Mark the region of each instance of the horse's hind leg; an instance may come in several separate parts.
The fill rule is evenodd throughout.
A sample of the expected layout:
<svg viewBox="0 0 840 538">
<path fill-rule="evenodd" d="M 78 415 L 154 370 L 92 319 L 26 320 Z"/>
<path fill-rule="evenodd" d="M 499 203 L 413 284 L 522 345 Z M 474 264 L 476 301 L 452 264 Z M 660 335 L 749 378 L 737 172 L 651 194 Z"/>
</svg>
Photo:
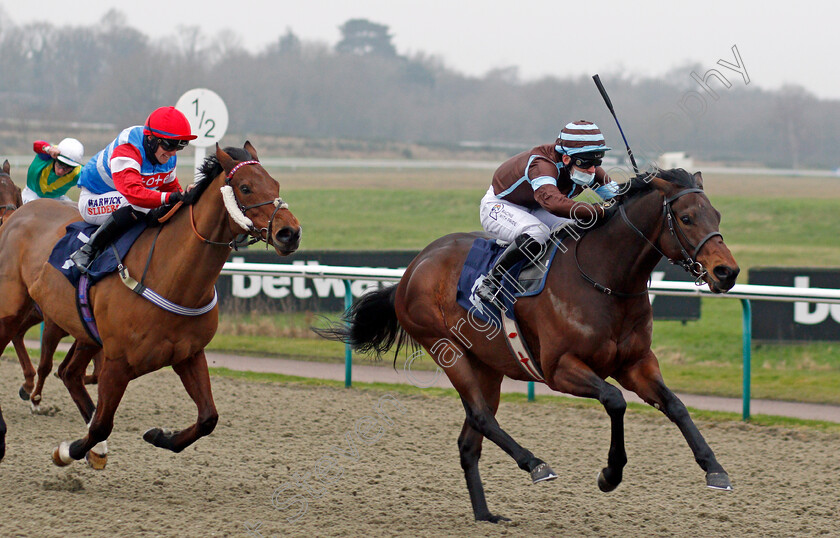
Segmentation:
<svg viewBox="0 0 840 538">
<path fill-rule="evenodd" d="M 476 520 L 496 522 L 506 519 L 489 513 L 478 469 L 478 460 L 480 456 L 482 436 L 495 443 L 516 461 L 520 468 L 529 472 L 534 483 L 557 478 L 549 466 L 515 441 L 501 428 L 495 418 L 495 413 L 498 406 L 502 376 L 498 373 L 474 368 L 464 356 L 446 369 L 446 373 L 460 395 L 466 414 L 466 418 L 459 441 L 459 447 L 461 462 Z"/>
<path fill-rule="evenodd" d="M 38 377 L 37 383 L 31 395 L 31 405 L 33 413 L 39 413 L 43 387 L 46 379 L 51 371 L 53 366 L 54 354 L 60 341 L 67 333 L 55 324 L 46 319 L 41 341 L 41 346 L 39 364 L 37 369 Z"/>
<path fill-rule="evenodd" d="M 96 469 L 104 468 L 104 464 L 100 466 L 95 452 L 88 454 L 97 444 L 105 442 L 113 429 L 113 418 L 131 377 L 126 362 L 107 360 L 103 366 L 98 387 L 98 396 L 97 405 L 88 426 L 88 432 L 86 436 L 71 443 L 66 441 L 61 442 L 53 454 L 53 460 L 56 465 L 63 466 L 87 456 L 94 459 L 89 459 L 90 465 Z M 74 355 L 73 363 L 65 370 L 65 376 L 69 379 L 71 375 L 77 384 L 84 390 L 83 381 L 84 370 L 93 354 L 89 348 L 87 353 L 79 353 L 83 349 L 81 345 Z"/>
<path fill-rule="evenodd" d="M 661 375 L 656 357 L 651 350 L 648 356 L 619 377 L 617 379 L 623 386 L 639 395 L 645 402 L 660 410 L 673 422 L 678 426 L 692 451 L 698 464 L 706 473 L 707 487 L 718 490 L 729 491 L 733 490 L 728 474 L 716 459 L 714 453 L 692 420 L 683 403 L 665 385 Z"/>
<path fill-rule="evenodd" d="M 604 407 L 611 421 L 611 438 L 607 466 L 603 468 L 597 479 L 598 486 L 601 491 L 608 492 L 614 490 L 621 482 L 623 478 L 623 469 L 627 463 L 627 459 L 624 437 L 624 416 L 626 409 L 626 402 L 620 390 L 602 379 L 576 357 L 569 355 L 563 355 L 558 363 L 553 378 L 552 388 L 576 396 L 597 399 Z"/>
<path fill-rule="evenodd" d="M 471 426 L 469 420 L 465 419 L 458 441 L 461 467 L 463 469 L 471 502 L 476 520 L 494 522 L 510 520 L 502 516 L 492 514 L 487 505 L 478 465 L 481 454 L 484 436 L 477 430 Z M 502 375 L 493 375 L 498 379 L 486 380 L 482 392 L 485 400 L 494 416 L 498 408 Z"/>
<path fill-rule="evenodd" d="M 165 448 L 174 452 L 179 452 L 203 436 L 209 435 L 214 429 L 218 420 L 218 415 L 212 396 L 209 374 L 204 350 L 185 360 L 172 366 L 179 376 L 186 390 L 198 407 L 198 417 L 196 423 L 184 430 L 171 432 L 160 428 L 152 428 L 144 433 L 143 439 L 157 447 Z"/>
<path fill-rule="evenodd" d="M 84 385 L 97 384 L 98 380 L 99 373 L 101 369 L 101 365 L 103 360 L 103 356 L 101 352 L 96 355 L 93 358 L 94 369 L 91 375 L 84 375 Z"/>
<path fill-rule="evenodd" d="M 25 401 L 29 400 L 35 385 L 35 381 L 36 371 L 32 364 L 22 336 L 19 334 L 12 339 L 12 343 L 15 349 L 24 377 L 24 382 L 19 391 L 20 398 Z"/>
<path fill-rule="evenodd" d="M 58 373 L 64 384 L 86 423 L 89 423 L 93 416 L 95 409 L 93 402 L 84 384 L 84 374 L 92 356 L 100 352 L 100 348 L 96 346 L 81 344 L 76 340 L 72 345 L 65 358 L 59 366 Z"/>
</svg>

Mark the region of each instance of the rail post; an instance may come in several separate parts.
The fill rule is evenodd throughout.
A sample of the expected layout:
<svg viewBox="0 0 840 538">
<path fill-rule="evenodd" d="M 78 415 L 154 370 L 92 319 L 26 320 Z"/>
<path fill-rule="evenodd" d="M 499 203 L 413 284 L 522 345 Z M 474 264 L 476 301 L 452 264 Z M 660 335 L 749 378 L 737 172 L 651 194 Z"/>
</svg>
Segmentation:
<svg viewBox="0 0 840 538">
<path fill-rule="evenodd" d="M 743 402 L 742 419 L 747 422 L 750 417 L 751 377 L 751 304 L 749 299 L 741 299 L 742 307 L 743 333 L 743 386 L 742 393 Z"/>
<path fill-rule="evenodd" d="M 535 382 L 532 381 L 528 382 L 528 401 L 532 402 L 535 401 L 535 388 L 534 383 Z"/>
<path fill-rule="evenodd" d="M 352 386 L 352 349 L 350 344 L 346 342 L 345 347 L 345 387 L 348 388 Z M 342 279 L 345 287 L 345 299 L 344 301 L 345 313 L 349 310 L 352 305 L 352 300 L 351 281 L 348 279 Z"/>
</svg>

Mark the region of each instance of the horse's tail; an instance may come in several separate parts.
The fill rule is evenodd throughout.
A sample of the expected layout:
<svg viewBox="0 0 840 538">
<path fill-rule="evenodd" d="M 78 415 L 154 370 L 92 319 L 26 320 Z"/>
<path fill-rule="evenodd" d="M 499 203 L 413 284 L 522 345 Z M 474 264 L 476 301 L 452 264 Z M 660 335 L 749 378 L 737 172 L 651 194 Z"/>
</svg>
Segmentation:
<svg viewBox="0 0 840 538">
<path fill-rule="evenodd" d="M 397 286 L 393 285 L 365 294 L 352 305 L 342 317 L 342 323 L 334 324 L 324 329 L 313 328 L 314 332 L 325 338 L 343 342 L 350 345 L 355 350 L 366 353 L 374 352 L 378 359 L 397 342 L 395 353 L 399 352 L 400 348 L 409 338 L 398 322 L 394 305 Z"/>
</svg>

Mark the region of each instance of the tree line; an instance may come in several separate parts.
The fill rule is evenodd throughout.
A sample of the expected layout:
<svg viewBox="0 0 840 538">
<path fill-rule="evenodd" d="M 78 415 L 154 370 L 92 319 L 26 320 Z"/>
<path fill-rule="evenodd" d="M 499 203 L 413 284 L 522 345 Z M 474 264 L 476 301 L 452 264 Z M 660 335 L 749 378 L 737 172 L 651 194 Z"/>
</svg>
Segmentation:
<svg viewBox="0 0 840 538">
<path fill-rule="evenodd" d="M 599 124 L 619 154 L 623 142 L 589 76 L 559 76 L 523 81 L 515 68 L 496 69 L 476 78 L 448 68 L 441 58 L 421 53 L 398 55 L 387 26 L 363 19 L 350 20 L 340 27 L 342 38 L 336 45 L 301 40 L 289 28 L 261 52 L 247 52 L 230 33 L 210 39 L 196 27 L 181 27 L 175 37 L 154 40 L 128 25 L 124 15 L 113 9 L 93 26 L 57 26 L 45 21 L 17 27 L 0 9 L 0 119 L 109 123 L 122 127 L 137 124 L 155 107 L 174 103 L 183 92 L 194 87 L 209 87 L 224 98 L 230 113 L 229 132 L 317 138 L 341 138 L 451 144 L 468 141 L 525 148 L 553 140 L 566 122 L 587 118 Z M 643 139 L 641 151 L 685 151 L 698 159 L 789 167 L 839 167 L 833 149 L 840 145 L 840 102 L 818 99 L 797 85 L 769 92 L 733 78 L 730 89 L 711 81 L 718 98 L 713 100 L 689 74 L 704 75 L 708 68 L 687 64 L 659 77 L 634 77 L 625 73 L 601 73 L 632 145 Z M 707 97 L 702 104 L 694 94 Z"/>
</svg>

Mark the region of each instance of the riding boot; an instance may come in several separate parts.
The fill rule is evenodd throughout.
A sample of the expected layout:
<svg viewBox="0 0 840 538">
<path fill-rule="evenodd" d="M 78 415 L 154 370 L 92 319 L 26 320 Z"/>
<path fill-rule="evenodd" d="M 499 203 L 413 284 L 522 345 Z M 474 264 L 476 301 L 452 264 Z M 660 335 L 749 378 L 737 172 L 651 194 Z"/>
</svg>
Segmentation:
<svg viewBox="0 0 840 538">
<path fill-rule="evenodd" d="M 533 238 L 526 234 L 522 234 L 516 238 L 514 242 L 510 243 L 504 252 L 499 256 L 490 272 L 484 279 L 476 291 L 476 294 L 483 300 L 489 302 L 493 302 L 497 294 L 501 288 L 502 279 L 510 270 L 514 265 L 525 258 L 530 250 L 528 247 L 533 243 L 541 247 Z"/>
<path fill-rule="evenodd" d="M 136 211 L 130 206 L 124 206 L 111 213 L 105 221 L 91 236 L 86 244 L 69 256 L 74 263 L 81 274 L 86 274 L 92 261 L 110 244 L 118 238 L 137 221 Z"/>
</svg>

